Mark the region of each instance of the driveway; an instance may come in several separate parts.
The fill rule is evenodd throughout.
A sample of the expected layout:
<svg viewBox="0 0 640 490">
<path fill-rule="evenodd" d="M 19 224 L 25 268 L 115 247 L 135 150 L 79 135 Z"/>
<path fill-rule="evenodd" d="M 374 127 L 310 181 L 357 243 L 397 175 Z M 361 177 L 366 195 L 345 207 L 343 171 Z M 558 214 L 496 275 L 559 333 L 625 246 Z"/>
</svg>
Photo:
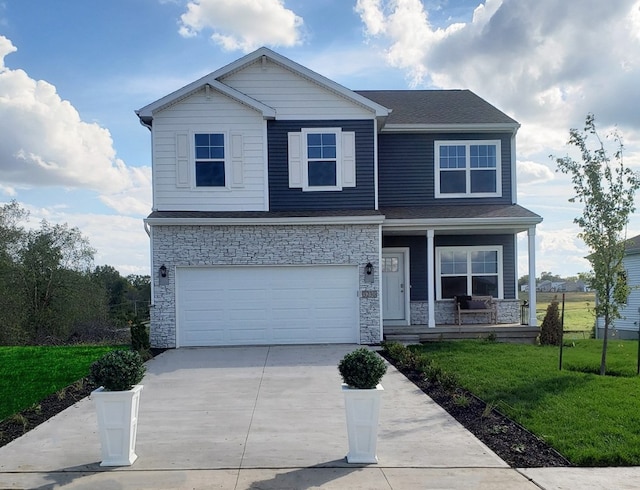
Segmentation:
<svg viewBox="0 0 640 490">
<path fill-rule="evenodd" d="M 358 489 L 470 488 L 479 489 L 540 489 L 522 472 L 512 469 L 391 366 L 382 381 L 385 389 L 380 420 L 377 465 L 348 465 L 344 459 L 347 449 L 345 414 L 337 365 L 342 356 L 358 346 L 347 345 L 206 348 L 186 348 L 167 351 L 149 362 L 140 406 L 137 451 L 139 458 L 131 467 L 101 468 L 99 441 L 93 402 L 86 398 L 0 450 L 0 488 L 138 488 L 306 489 L 311 488 Z"/>
</svg>

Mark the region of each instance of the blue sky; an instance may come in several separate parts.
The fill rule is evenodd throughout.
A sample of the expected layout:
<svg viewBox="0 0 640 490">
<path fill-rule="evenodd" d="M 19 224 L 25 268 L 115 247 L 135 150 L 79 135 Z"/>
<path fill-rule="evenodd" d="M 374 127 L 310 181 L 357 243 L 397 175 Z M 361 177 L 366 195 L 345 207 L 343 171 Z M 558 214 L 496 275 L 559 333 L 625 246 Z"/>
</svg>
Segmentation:
<svg viewBox="0 0 640 490">
<path fill-rule="evenodd" d="M 579 206 L 566 202 L 573 192 L 567 177 L 556 173 L 550 154 L 565 156 L 569 127 L 581 127 L 586 113 L 593 112 L 603 133 L 616 125 L 625 137 L 625 164 L 640 170 L 640 0 L 580 0 L 489 0 L 485 1 L 425 0 L 111 0 L 105 2 L 32 0 L 0 0 L 0 203 L 15 199 L 30 211 L 33 225 L 41 219 L 78 226 L 97 250 L 96 263 L 113 265 L 123 273 L 148 273 L 148 240 L 141 221 L 151 210 L 149 131 L 140 125 L 133 111 L 264 45 L 352 89 L 469 88 L 523 124 L 518 135 L 519 203 L 545 217 L 537 232 L 537 269 L 568 275 L 587 270 L 586 251 L 571 220 L 581 212 Z M 640 233 L 640 214 L 632 216 L 628 236 Z M 520 274 L 526 273 L 526 254 L 522 255 Z M 524 235 L 520 249 L 526 251 Z"/>
</svg>

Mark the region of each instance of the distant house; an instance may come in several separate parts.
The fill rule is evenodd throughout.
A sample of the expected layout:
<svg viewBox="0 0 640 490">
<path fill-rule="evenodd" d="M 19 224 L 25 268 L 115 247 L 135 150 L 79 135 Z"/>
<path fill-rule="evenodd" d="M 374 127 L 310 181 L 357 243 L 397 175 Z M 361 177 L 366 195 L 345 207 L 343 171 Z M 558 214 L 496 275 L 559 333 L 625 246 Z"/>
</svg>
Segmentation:
<svg viewBox="0 0 640 490">
<path fill-rule="evenodd" d="M 553 283 L 552 282 L 548 280 L 543 280 L 545 281 L 540 281 L 536 286 L 536 290 L 540 292 L 551 292 L 553 287 Z"/>
<path fill-rule="evenodd" d="M 627 278 L 631 291 L 625 307 L 621 309 L 622 318 L 616 320 L 610 328 L 610 334 L 620 339 L 638 339 L 638 334 L 640 327 L 640 234 L 626 241 L 625 250 L 625 256 L 623 260 L 624 267 L 627 273 Z M 602 318 L 598 318 L 596 336 L 601 339 L 604 329 L 604 323 Z"/>
</svg>

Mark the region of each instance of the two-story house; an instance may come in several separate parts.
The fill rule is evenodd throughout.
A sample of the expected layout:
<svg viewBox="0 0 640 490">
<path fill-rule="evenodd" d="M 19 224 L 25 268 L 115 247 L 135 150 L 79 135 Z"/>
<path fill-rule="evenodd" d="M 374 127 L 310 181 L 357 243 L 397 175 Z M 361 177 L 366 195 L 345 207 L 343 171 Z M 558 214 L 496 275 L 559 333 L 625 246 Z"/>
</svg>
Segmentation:
<svg viewBox="0 0 640 490">
<path fill-rule="evenodd" d="M 521 323 L 517 295 L 517 233 L 529 233 L 529 277 L 535 278 L 534 257 L 535 226 L 542 218 L 516 204 L 515 136 L 520 124 L 468 90 L 400 91 L 352 91 L 266 48 L 262 48 L 136 111 L 141 123 L 152 131 L 153 211 L 144 222 L 151 241 L 152 295 L 151 340 L 154 347 L 306 343 L 379 343 L 387 326 L 425 325 L 427 329 L 453 322 L 453 296 L 464 294 L 492 295 L 498 302 L 498 323 Z"/>
</svg>

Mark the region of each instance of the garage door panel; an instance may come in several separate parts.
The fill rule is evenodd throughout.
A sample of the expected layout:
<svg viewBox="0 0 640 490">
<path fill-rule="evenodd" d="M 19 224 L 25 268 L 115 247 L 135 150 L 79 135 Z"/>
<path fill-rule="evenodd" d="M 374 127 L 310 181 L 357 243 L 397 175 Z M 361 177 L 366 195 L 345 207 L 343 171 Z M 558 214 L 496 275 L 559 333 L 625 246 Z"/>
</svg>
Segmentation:
<svg viewBox="0 0 640 490">
<path fill-rule="evenodd" d="M 228 267 L 179 268 L 177 282 L 178 343 L 182 346 L 227 345 L 285 343 L 307 343 L 358 342 L 358 305 L 357 292 L 358 286 L 357 267 L 353 266 L 263 266 L 247 267 Z"/>
</svg>

